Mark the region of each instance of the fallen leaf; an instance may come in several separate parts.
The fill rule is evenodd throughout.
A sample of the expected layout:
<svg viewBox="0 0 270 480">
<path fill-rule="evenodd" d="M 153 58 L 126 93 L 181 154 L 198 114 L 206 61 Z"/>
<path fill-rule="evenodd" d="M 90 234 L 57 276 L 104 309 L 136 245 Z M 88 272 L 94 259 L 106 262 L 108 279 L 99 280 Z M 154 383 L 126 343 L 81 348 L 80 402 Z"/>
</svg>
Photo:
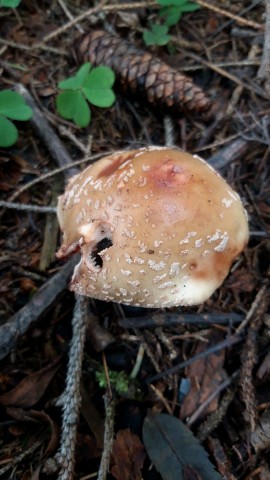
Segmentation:
<svg viewBox="0 0 270 480">
<path fill-rule="evenodd" d="M 145 450 L 138 436 L 132 433 L 129 428 L 124 430 L 121 430 L 117 433 L 116 438 L 113 443 L 112 453 L 112 457 L 115 463 L 111 470 L 112 475 L 118 480 L 141 480 L 142 476 L 141 469 L 142 469 L 145 457 Z"/>
<path fill-rule="evenodd" d="M 259 419 L 258 423 L 256 426 L 255 431 L 250 434 L 250 442 L 257 453 L 258 452 L 264 450 L 268 450 L 270 447 L 270 410 L 265 410 Z"/>
<path fill-rule="evenodd" d="M 250 271 L 243 269 L 238 269 L 234 271 L 226 281 L 226 286 L 236 292 L 249 292 L 249 293 L 254 291 L 256 286 L 257 280 L 254 274 Z"/>
<path fill-rule="evenodd" d="M 36 404 L 40 399 L 43 395 L 58 369 L 60 365 L 60 358 L 49 365 L 42 369 L 34 373 L 29 375 L 21 381 L 19 382 L 17 386 L 8 392 L 0 396 L 0 404 L 4 406 L 9 406 L 29 408 Z"/>
<path fill-rule="evenodd" d="M 181 407 L 180 418 L 184 419 L 192 415 L 198 408 L 217 388 L 224 380 L 224 374 L 223 367 L 225 355 L 225 350 L 221 349 L 220 351 L 206 356 L 205 357 L 194 362 L 186 369 L 186 376 L 190 381 L 191 387 L 188 393 L 184 399 Z M 218 342 L 220 339 L 219 334 L 218 336 L 211 330 L 208 337 L 209 341 L 207 344 L 201 342 L 193 353 L 193 355 L 197 355 L 207 349 L 212 345 Z M 202 413 L 205 415 L 215 411 L 218 405 L 218 396 L 216 396 L 207 406 Z"/>
<path fill-rule="evenodd" d="M 139 17 L 137 13 L 133 13 L 121 11 L 119 11 L 117 12 L 118 18 L 118 22 L 117 20 L 118 26 L 118 27 L 122 27 L 126 28 L 127 27 L 137 29 L 140 24 L 140 22 Z"/>
<path fill-rule="evenodd" d="M 8 407 L 7 412 L 11 417 L 22 422 L 43 423 L 47 423 L 50 428 L 50 439 L 46 449 L 43 456 L 46 456 L 57 448 L 59 440 L 59 429 L 58 425 L 48 414 L 43 411 L 32 410 L 25 410 L 22 408 Z"/>
<path fill-rule="evenodd" d="M 225 449 L 218 438 L 208 436 L 207 443 L 208 449 L 214 459 L 217 466 L 219 472 L 225 480 L 236 480 L 235 476 L 231 473 L 232 471 L 232 464 L 230 458 Z"/>
<path fill-rule="evenodd" d="M 188 479 L 197 480 L 221 480 L 221 478 L 209 460 L 207 453 L 183 422 L 175 417 L 165 414 L 155 414 L 149 413 L 145 420 L 143 428 L 143 439 L 145 447 L 149 457 L 156 469 L 161 475 L 163 480 L 184 480 Z"/>
<path fill-rule="evenodd" d="M 40 476 L 40 472 L 42 467 L 42 465 L 39 465 L 34 471 L 32 474 L 31 478 L 29 479 L 32 480 L 39 480 Z"/>
<path fill-rule="evenodd" d="M 262 361 L 257 371 L 256 375 L 258 379 L 265 382 L 268 378 L 269 380 L 270 370 L 270 352 L 268 352 Z"/>
<path fill-rule="evenodd" d="M 76 461 L 78 465 L 82 463 L 83 462 L 89 462 L 89 460 L 96 459 L 100 459 L 102 455 L 103 448 L 101 448 L 97 445 L 97 441 L 96 440 L 93 436 L 86 434 L 82 434 L 78 433 L 77 435 L 76 448 Z"/>
</svg>

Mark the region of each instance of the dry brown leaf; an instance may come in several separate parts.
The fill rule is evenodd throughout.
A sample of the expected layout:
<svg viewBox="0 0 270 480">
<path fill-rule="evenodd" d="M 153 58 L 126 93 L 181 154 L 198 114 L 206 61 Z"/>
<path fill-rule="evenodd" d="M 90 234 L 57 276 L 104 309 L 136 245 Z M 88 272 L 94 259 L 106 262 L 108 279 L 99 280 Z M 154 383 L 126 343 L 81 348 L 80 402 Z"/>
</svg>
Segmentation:
<svg viewBox="0 0 270 480">
<path fill-rule="evenodd" d="M 123 11 L 119 11 L 118 13 L 117 11 L 117 26 L 121 28 L 122 27 L 126 28 L 127 27 L 136 29 L 139 27 L 140 23 L 139 17 L 137 13 L 132 13 Z"/>
<path fill-rule="evenodd" d="M 124 430 L 120 430 L 117 434 L 113 444 L 112 457 L 115 463 L 111 470 L 112 475 L 118 480 L 141 480 L 142 476 L 141 471 L 145 457 L 145 450 L 138 436 L 132 433 L 129 428 Z"/>
<path fill-rule="evenodd" d="M 24 410 L 23 408 L 7 407 L 7 413 L 13 418 L 21 422 L 47 423 L 49 424 L 51 436 L 49 442 L 45 451 L 43 455 L 47 455 L 56 449 L 59 441 L 59 428 L 57 424 L 48 414 L 43 411 L 32 410 Z"/>
<path fill-rule="evenodd" d="M 207 441 L 207 445 L 212 457 L 215 461 L 218 470 L 224 479 L 229 480 L 236 480 L 235 476 L 231 473 L 232 471 L 232 465 L 231 461 L 219 439 L 214 437 L 208 436 Z"/>
<path fill-rule="evenodd" d="M 198 408 L 216 389 L 224 379 L 223 365 L 225 356 L 225 351 L 223 349 L 215 353 L 207 356 L 192 363 L 186 370 L 186 376 L 191 380 L 191 388 L 184 400 L 181 409 L 181 418 L 183 419 L 193 414 Z M 209 334 L 209 343 L 199 343 L 197 348 L 193 353 L 194 356 L 202 352 L 218 342 L 221 338 L 212 329 Z M 204 414 L 208 414 L 212 412 L 217 408 L 218 402 L 218 397 L 214 398 L 204 410 Z"/>
<path fill-rule="evenodd" d="M 236 292 L 253 292 L 255 289 L 257 281 L 255 276 L 253 272 L 244 269 L 240 269 L 231 273 L 230 277 L 227 279 L 226 283 L 227 287 L 231 289 Z"/>
<path fill-rule="evenodd" d="M 269 380 L 270 370 L 270 352 L 268 352 L 264 358 L 257 371 L 256 375 L 258 379 L 265 382 L 268 378 Z"/>
<path fill-rule="evenodd" d="M 250 434 L 250 442 L 257 453 L 263 450 L 268 450 L 270 447 L 270 410 L 265 410 L 259 419 L 255 429 L 255 431 Z"/>
<path fill-rule="evenodd" d="M 0 396 L 0 405 L 7 406 L 30 408 L 38 402 L 43 395 L 58 369 L 60 365 L 60 358 L 49 365 L 42 369 L 34 373 L 29 375 L 19 382 L 17 386 L 10 391 Z"/>
</svg>

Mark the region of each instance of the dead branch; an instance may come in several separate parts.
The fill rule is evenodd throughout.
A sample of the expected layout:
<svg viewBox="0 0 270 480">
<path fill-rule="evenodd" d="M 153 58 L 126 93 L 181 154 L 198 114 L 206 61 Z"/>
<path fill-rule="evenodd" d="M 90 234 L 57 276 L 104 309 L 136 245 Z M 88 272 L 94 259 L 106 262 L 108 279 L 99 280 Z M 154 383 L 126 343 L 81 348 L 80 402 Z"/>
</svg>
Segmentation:
<svg viewBox="0 0 270 480">
<path fill-rule="evenodd" d="M 61 141 L 54 131 L 50 126 L 47 120 L 37 105 L 31 94 L 29 92 L 22 84 L 16 86 L 17 92 L 21 94 L 25 99 L 27 103 L 33 110 L 33 115 L 30 121 L 44 144 L 59 167 L 65 167 L 73 163 L 72 159 L 69 154 L 65 146 Z M 67 179 L 74 174 L 78 173 L 78 170 L 74 167 L 64 171 L 64 174 Z"/>
<path fill-rule="evenodd" d="M 214 353 L 224 348 L 232 347 L 234 345 L 242 341 L 242 337 L 238 335 L 231 335 L 224 340 L 211 347 L 196 355 L 167 370 L 157 374 L 147 379 L 147 384 L 155 382 L 160 379 L 173 374 L 177 373 L 185 368 L 192 363 L 206 356 Z"/>
<path fill-rule="evenodd" d="M 177 314 L 164 312 L 159 314 L 153 314 L 149 316 L 141 317 L 119 318 L 117 323 L 124 328 L 133 328 L 135 327 L 139 329 L 144 328 L 156 328 L 162 326 L 164 327 L 187 324 L 204 325 L 214 324 L 227 325 L 239 323 L 244 319 L 244 316 L 239 314 L 233 313 L 224 314 L 216 313 L 198 314 L 200 313 L 188 314 Z"/>
<path fill-rule="evenodd" d="M 105 410 L 106 414 L 105 420 L 104 441 L 104 448 L 101 459 L 97 480 L 106 480 L 110 462 L 110 456 L 113 442 L 114 430 L 115 401 L 114 398 L 109 395 L 107 392 L 104 397 Z"/>
<path fill-rule="evenodd" d="M 15 348 L 18 338 L 26 332 L 28 328 L 44 314 L 48 308 L 50 308 L 63 292 L 66 288 L 68 282 L 73 272 L 75 264 L 78 262 L 78 257 L 70 259 L 58 272 L 45 283 L 29 301 L 26 305 L 11 317 L 5 324 L 0 326 L 0 359 L 4 358 L 7 355 Z"/>
<path fill-rule="evenodd" d="M 257 74 L 258 79 L 261 80 L 265 80 L 268 84 L 269 82 L 270 70 L 270 0 L 265 0 L 266 8 L 265 34 L 263 52 L 261 60 L 261 64 Z"/>
</svg>

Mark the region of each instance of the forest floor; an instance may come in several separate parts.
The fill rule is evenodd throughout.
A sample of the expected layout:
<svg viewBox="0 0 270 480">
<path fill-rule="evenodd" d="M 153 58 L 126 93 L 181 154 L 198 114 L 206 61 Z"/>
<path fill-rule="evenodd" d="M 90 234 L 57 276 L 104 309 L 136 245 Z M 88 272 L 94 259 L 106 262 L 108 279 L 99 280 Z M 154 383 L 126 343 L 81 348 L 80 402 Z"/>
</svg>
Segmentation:
<svg viewBox="0 0 270 480">
<path fill-rule="evenodd" d="M 35 112 L 32 120 L 16 122 L 19 133 L 17 142 L 8 148 L 0 148 L 0 188 L 2 201 L 42 207 L 55 206 L 69 175 L 68 161 L 76 162 L 76 168 L 81 169 L 95 158 L 117 150 L 167 144 L 172 135 L 175 146 L 208 160 L 240 195 L 249 218 L 250 238 L 248 245 L 237 259 L 223 285 L 200 307 L 149 310 L 92 300 L 86 305 L 88 321 L 82 367 L 80 415 L 75 420 L 77 433 L 73 463 L 74 425 L 64 425 L 73 439 L 65 448 L 64 460 L 57 456 L 62 470 L 59 474 L 54 459 L 63 446 L 61 395 L 65 388 L 74 313 L 75 296 L 67 289 L 74 265 L 73 259 L 64 262 L 56 259 L 55 254 L 61 243 L 61 235 L 55 214 L 1 204 L 0 305 L 0 478 L 7 479 L 73 478 L 82 479 L 98 478 L 124 480 L 225 479 L 270 480 L 270 317 L 269 313 L 270 207 L 270 67 L 270 1 L 232 0 L 197 1 L 200 8 L 186 13 L 173 25 L 156 33 L 155 42 L 163 45 L 145 45 L 143 31 L 163 22 L 159 15 L 160 5 L 155 2 L 88 2 L 84 0 L 24 1 L 16 9 L 0 7 L 0 91 L 10 89 L 21 93 Z M 92 121 L 84 129 L 61 117 L 56 108 L 59 82 L 75 74 L 82 63 L 79 53 L 81 38 L 96 30 L 104 30 L 102 49 L 110 48 L 106 34 L 117 35 L 124 49 L 127 41 L 189 77 L 190 91 L 180 97 L 174 92 L 175 104 L 169 105 L 165 95 L 149 89 L 137 73 L 132 71 L 132 57 L 136 51 L 127 49 L 119 59 L 114 90 L 117 99 L 110 108 L 91 107 Z M 185 424 L 194 435 L 187 440 L 187 429 L 179 433 Z M 195 84 L 203 91 L 197 100 Z M 148 444 L 157 446 L 154 454 Z M 128 73 L 122 74 L 125 61 Z"/>
</svg>

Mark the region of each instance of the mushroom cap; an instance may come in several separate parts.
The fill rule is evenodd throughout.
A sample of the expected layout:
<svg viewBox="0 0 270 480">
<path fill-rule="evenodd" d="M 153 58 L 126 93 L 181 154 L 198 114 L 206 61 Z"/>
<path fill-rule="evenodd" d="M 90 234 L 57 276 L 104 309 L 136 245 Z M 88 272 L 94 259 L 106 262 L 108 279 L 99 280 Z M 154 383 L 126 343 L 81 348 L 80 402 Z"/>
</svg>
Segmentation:
<svg viewBox="0 0 270 480">
<path fill-rule="evenodd" d="M 233 261 L 245 246 L 248 240 L 247 216 L 239 197 L 218 173 L 202 159 L 175 148 L 152 146 L 136 150 L 119 152 L 99 160 L 71 179 L 64 194 L 59 197 L 58 216 L 63 235 L 63 243 L 56 256 L 61 258 L 81 250 L 81 261 L 75 268 L 70 287 L 76 293 L 107 301 L 114 301 L 128 305 L 152 308 L 199 304 L 209 298 L 227 275 Z"/>
</svg>

